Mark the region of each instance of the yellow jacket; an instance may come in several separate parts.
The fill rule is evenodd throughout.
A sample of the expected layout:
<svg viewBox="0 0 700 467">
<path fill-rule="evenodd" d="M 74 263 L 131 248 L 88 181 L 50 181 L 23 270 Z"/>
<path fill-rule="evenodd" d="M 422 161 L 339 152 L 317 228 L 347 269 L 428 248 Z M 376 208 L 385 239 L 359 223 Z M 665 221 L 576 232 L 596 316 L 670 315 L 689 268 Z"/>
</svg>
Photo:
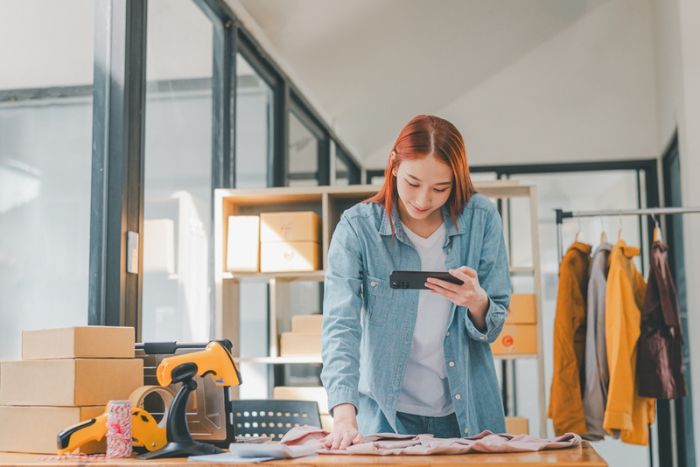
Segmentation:
<svg viewBox="0 0 700 467">
<path fill-rule="evenodd" d="M 611 433 L 620 433 L 621 440 L 628 443 L 644 445 L 648 444 L 648 425 L 654 421 L 655 399 L 639 397 L 636 382 L 636 345 L 640 334 L 641 312 L 646 286 L 644 279 L 636 268 L 632 260 L 639 254 L 639 248 L 627 246 L 623 240 L 618 240 L 611 252 L 606 291 L 605 325 L 607 356 L 610 376 L 606 409 L 603 424 L 604 429 Z"/>
<path fill-rule="evenodd" d="M 575 242 L 569 247 L 560 265 L 559 280 L 554 328 L 553 362 L 554 364 L 548 416 L 553 420 L 554 429 L 557 436 L 570 432 L 582 435 L 586 432 L 586 423 L 582 395 L 582 376 L 584 372 L 584 361 L 586 330 L 586 300 L 590 261 L 591 246 L 581 242 Z"/>
</svg>

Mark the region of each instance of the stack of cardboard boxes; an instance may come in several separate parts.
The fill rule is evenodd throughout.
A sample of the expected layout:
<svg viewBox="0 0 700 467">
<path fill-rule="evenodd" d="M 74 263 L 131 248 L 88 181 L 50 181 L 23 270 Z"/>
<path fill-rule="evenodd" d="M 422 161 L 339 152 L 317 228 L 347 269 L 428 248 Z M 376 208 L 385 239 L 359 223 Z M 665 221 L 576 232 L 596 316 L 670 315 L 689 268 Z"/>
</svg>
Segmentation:
<svg viewBox="0 0 700 467">
<path fill-rule="evenodd" d="M 505 324 L 503 329 L 497 340 L 492 345 L 492 351 L 494 355 L 532 355 L 537 354 L 538 350 L 537 343 L 537 315 L 535 295 L 531 294 L 513 294 Z"/>
<path fill-rule="evenodd" d="M 26 331 L 22 332 L 22 361 L 0 361 L 0 451 L 39 453 L 57 453 L 56 435 L 70 426 L 104 413 L 106 404 L 111 400 L 126 400 L 133 390 L 143 385 L 143 360 L 134 358 L 135 329 L 128 327 L 87 326 L 47 330 Z M 104 452 L 104 442 L 87 444 L 80 452 Z"/>
<path fill-rule="evenodd" d="M 309 211 L 285 212 L 263 213 L 258 216 L 230 216 L 228 220 L 227 270 L 234 272 L 289 272 L 314 271 L 320 269 L 320 217 L 316 213 Z"/>
<path fill-rule="evenodd" d="M 492 345 L 493 354 L 498 356 L 513 355 L 521 356 L 526 355 L 536 355 L 538 351 L 537 340 L 537 312 L 535 294 L 513 294 L 504 327 L 498 338 Z M 519 417 L 506 417 L 506 431 L 511 434 L 529 434 L 529 423 L 527 418 Z"/>
<path fill-rule="evenodd" d="M 320 357 L 321 351 L 321 338 L 322 322 L 323 316 L 319 314 L 311 315 L 297 315 L 292 317 L 292 331 L 288 332 L 282 333 L 280 339 L 280 355 L 287 357 Z"/>
</svg>

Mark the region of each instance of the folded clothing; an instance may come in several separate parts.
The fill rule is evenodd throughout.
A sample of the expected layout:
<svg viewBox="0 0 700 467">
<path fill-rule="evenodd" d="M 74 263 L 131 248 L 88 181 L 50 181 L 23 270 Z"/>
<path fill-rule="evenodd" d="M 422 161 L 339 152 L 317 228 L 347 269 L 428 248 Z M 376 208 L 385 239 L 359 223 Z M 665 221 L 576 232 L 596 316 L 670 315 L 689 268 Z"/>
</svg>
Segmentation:
<svg viewBox="0 0 700 467">
<path fill-rule="evenodd" d="M 317 427 L 305 426 L 293 427 L 281 440 L 281 443 L 291 446 L 303 445 L 308 446 L 314 446 L 318 454 L 375 455 L 416 455 L 486 453 L 528 452 L 576 447 L 581 445 L 581 437 L 573 433 L 569 433 L 550 439 L 544 439 L 527 435 L 495 434 L 489 431 L 484 431 L 475 436 L 462 438 L 436 438 L 429 434 L 413 435 L 406 435 L 390 433 L 382 433 L 363 436 L 360 442 L 341 450 L 326 449 L 323 445 L 322 440 L 328 433 Z"/>
</svg>

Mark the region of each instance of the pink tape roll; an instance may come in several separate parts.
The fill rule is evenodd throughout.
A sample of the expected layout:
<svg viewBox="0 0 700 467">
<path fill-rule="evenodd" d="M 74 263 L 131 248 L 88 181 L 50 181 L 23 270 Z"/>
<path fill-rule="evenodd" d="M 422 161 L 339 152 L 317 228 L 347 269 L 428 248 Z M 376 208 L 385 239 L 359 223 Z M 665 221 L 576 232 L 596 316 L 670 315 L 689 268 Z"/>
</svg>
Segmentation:
<svg viewBox="0 0 700 467">
<path fill-rule="evenodd" d="M 107 423 L 107 446 L 106 457 L 130 457 L 132 453 L 131 418 L 131 405 L 129 401 L 110 401 L 108 406 Z"/>
</svg>

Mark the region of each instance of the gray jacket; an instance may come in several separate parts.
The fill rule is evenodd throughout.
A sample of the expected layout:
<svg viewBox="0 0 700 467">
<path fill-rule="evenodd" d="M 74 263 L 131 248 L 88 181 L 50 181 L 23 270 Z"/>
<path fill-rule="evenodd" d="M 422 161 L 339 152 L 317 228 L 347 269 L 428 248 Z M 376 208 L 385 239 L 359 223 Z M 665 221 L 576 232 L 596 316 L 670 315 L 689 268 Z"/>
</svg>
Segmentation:
<svg viewBox="0 0 700 467">
<path fill-rule="evenodd" d="M 605 334 L 605 314 L 606 286 L 610 251 L 613 245 L 607 243 L 601 243 L 594 252 L 592 261 L 587 293 L 587 319 L 585 361 L 585 375 L 584 406 L 587 432 L 585 438 L 592 440 L 601 440 L 605 435 L 603 424 L 606 405 L 609 379 Z"/>
</svg>

